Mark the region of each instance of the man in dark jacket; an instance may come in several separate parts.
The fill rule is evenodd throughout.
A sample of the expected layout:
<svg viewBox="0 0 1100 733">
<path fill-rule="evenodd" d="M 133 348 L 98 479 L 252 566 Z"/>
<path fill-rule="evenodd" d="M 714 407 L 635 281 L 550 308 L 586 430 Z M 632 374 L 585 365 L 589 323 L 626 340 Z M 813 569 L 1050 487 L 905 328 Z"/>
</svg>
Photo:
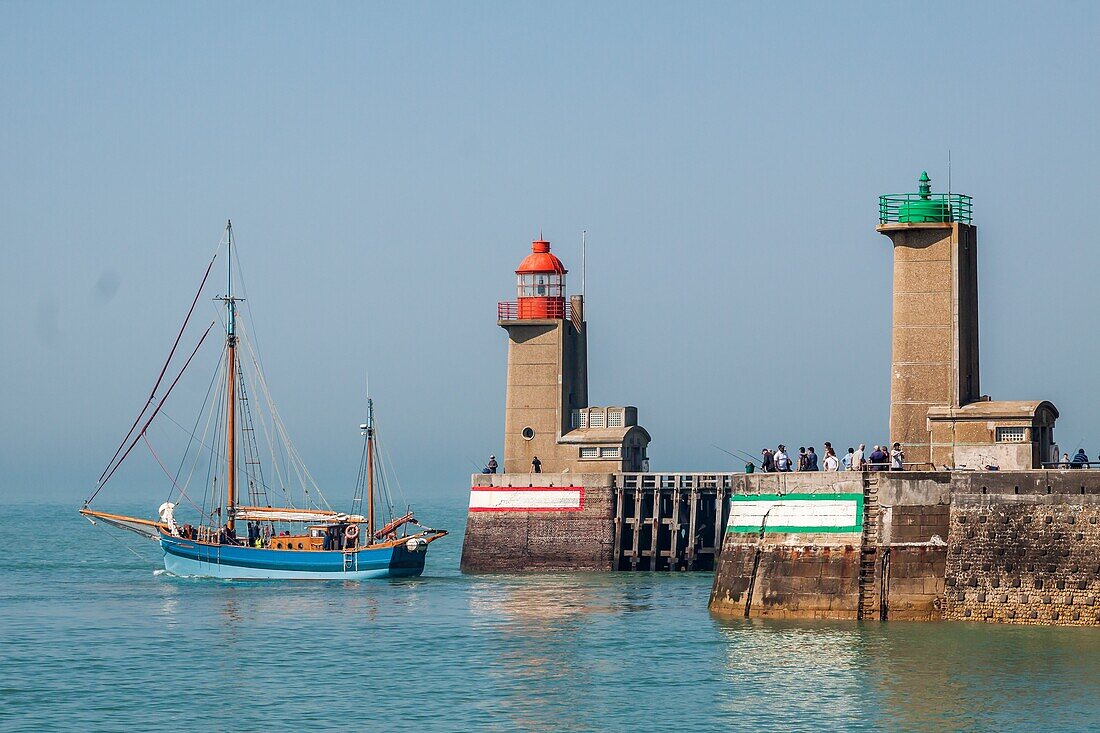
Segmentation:
<svg viewBox="0 0 1100 733">
<path fill-rule="evenodd" d="M 888 455 L 882 450 L 880 446 L 875 445 L 874 449 L 869 457 L 869 462 L 871 465 L 870 470 L 875 471 L 887 470 Z"/>
<path fill-rule="evenodd" d="M 768 448 L 764 448 L 761 452 L 762 459 L 761 462 L 761 468 L 762 472 L 775 472 L 774 457 L 773 453 Z"/>
</svg>

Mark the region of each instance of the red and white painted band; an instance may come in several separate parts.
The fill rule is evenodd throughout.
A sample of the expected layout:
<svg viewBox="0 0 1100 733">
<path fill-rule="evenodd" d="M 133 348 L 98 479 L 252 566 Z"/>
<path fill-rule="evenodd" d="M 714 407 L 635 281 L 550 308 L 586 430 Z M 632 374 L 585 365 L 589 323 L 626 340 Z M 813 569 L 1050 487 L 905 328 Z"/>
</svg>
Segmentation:
<svg viewBox="0 0 1100 733">
<path fill-rule="evenodd" d="M 584 487 L 493 487 L 473 486 L 471 489 L 469 511 L 475 512 L 526 511 L 582 511 L 584 507 Z"/>
</svg>

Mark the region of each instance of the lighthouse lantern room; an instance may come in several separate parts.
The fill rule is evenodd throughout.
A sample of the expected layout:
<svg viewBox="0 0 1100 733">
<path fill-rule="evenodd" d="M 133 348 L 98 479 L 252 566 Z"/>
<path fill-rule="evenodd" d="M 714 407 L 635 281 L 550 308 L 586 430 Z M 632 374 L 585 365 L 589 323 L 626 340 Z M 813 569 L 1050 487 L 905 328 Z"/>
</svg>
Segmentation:
<svg viewBox="0 0 1100 733">
<path fill-rule="evenodd" d="M 521 319 L 566 319 L 566 287 L 565 276 L 567 272 L 562 263 L 550 250 L 550 242 L 540 239 L 532 242 L 532 252 L 520 264 L 516 270 L 517 280 L 517 291 L 516 318 Z"/>
</svg>

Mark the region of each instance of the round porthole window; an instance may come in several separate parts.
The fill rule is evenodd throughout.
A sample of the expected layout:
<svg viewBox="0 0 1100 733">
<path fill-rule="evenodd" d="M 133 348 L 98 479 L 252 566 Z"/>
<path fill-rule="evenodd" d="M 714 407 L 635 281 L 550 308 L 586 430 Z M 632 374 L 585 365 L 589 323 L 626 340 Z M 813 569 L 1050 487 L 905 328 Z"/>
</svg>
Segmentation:
<svg viewBox="0 0 1100 733">
<path fill-rule="evenodd" d="M 526 440 L 530 440 L 534 437 L 535 433 L 532 427 L 525 427 L 521 432 L 522 437 Z"/>
</svg>

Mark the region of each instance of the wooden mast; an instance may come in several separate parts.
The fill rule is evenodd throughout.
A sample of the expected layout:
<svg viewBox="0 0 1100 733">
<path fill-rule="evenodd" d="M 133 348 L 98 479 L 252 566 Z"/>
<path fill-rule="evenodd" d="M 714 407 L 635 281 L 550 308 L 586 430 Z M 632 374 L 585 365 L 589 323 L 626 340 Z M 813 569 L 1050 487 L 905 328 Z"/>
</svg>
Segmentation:
<svg viewBox="0 0 1100 733">
<path fill-rule="evenodd" d="M 368 466 L 367 471 L 368 527 L 367 540 L 366 544 L 373 544 L 375 528 L 374 505 L 373 476 L 374 428 L 373 419 L 373 401 L 368 397 L 367 434 L 367 458 Z"/>
<path fill-rule="evenodd" d="M 227 221 L 227 242 L 228 266 L 226 303 L 227 307 L 227 425 L 226 429 L 228 474 L 227 479 L 227 527 L 232 531 L 235 527 L 234 513 L 237 501 L 236 494 L 235 426 L 236 408 L 235 385 L 236 381 L 235 336 L 235 303 L 232 293 L 232 234 L 231 221 Z"/>
</svg>

